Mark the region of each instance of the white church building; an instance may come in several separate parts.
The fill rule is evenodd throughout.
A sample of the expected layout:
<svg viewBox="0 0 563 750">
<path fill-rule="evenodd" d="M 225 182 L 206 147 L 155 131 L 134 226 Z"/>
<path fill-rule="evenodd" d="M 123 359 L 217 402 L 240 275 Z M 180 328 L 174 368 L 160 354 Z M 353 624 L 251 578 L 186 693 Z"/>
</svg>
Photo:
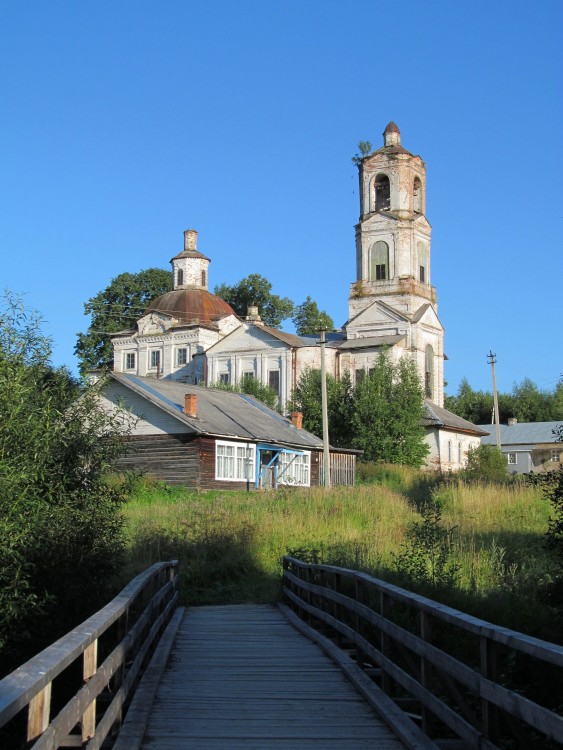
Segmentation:
<svg viewBox="0 0 563 750">
<path fill-rule="evenodd" d="M 384 129 L 384 146 L 362 158 L 359 164 L 360 215 L 356 230 L 356 278 L 350 286 L 348 319 L 339 331 L 327 334 L 327 371 L 338 378 L 347 370 L 355 382 L 373 367 L 382 348 L 387 346 L 393 360 L 406 356 L 415 360 L 427 397 L 427 440 L 430 446 L 429 465 L 446 470 L 462 467 L 469 447 L 479 445 L 482 430 L 444 409 L 444 330 L 438 317 L 436 290 L 431 283 L 431 228 L 426 216 L 426 168 L 422 159 L 403 148 L 399 128 L 392 122 Z M 154 300 L 137 323 L 136 330 L 122 332 L 114 337 L 114 371 L 144 377 L 164 378 L 191 384 L 236 383 L 249 374 L 275 390 L 284 411 L 303 370 L 320 367 L 319 337 L 294 335 L 262 324 L 258 308 L 249 308 L 246 318 L 239 319 L 227 303 L 208 291 L 210 259 L 197 250 L 197 232 L 192 229 L 184 231 L 184 250 L 172 258 L 173 290 Z"/>
</svg>

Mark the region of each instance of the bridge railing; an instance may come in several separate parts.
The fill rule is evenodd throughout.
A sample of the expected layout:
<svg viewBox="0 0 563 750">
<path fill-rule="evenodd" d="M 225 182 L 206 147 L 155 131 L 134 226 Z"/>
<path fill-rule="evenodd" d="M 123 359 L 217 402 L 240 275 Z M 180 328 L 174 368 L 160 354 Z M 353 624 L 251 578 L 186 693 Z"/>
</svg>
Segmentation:
<svg viewBox="0 0 563 750">
<path fill-rule="evenodd" d="M 0 681 L 0 728 L 19 714 L 27 711 L 27 743 L 36 750 L 70 747 L 100 748 L 105 739 L 119 729 L 123 710 L 177 605 L 178 599 L 178 561 L 159 562 L 136 577 L 110 603 L 73 630 Z"/>
<path fill-rule="evenodd" d="M 449 745 L 486 750 L 500 747 L 543 748 L 558 747 L 563 741 L 563 719 L 560 714 L 563 679 L 563 647 L 497 626 L 360 572 L 328 565 L 308 564 L 291 557 L 284 557 L 284 592 L 295 612 L 312 627 L 323 632 L 347 650 L 372 679 L 416 720 L 430 737 L 449 741 Z"/>
</svg>

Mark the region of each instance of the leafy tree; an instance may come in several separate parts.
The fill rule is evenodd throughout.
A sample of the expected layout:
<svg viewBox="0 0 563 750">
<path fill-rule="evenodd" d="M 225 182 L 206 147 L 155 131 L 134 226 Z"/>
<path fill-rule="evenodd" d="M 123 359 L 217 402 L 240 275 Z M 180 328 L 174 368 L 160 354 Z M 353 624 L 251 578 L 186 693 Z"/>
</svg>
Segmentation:
<svg viewBox="0 0 563 750">
<path fill-rule="evenodd" d="M 380 355 L 374 368 L 356 384 L 354 395 L 354 422 L 355 434 L 354 447 L 364 450 L 363 460 L 421 466 L 429 449 L 424 440 L 425 432 L 422 422 L 424 411 L 424 392 L 415 364 L 411 359 L 404 357 L 395 364 L 391 361 L 388 351 L 384 350 Z"/>
<path fill-rule="evenodd" d="M 136 322 L 143 314 L 151 301 L 172 289 L 172 277 L 170 271 L 156 268 L 151 268 L 134 274 L 123 273 L 114 278 L 106 288 L 87 301 L 84 306 L 84 314 L 92 316 L 87 332 L 78 334 L 75 352 L 79 360 L 80 373 L 85 374 L 94 369 L 111 369 L 113 365 L 113 349 L 110 337 L 120 331 L 134 328 Z"/>
<path fill-rule="evenodd" d="M 258 274 L 251 274 L 237 283 L 231 286 L 224 284 L 215 287 L 214 293 L 229 304 L 238 316 L 245 317 L 249 306 L 257 305 L 260 316 L 265 324 L 274 327 L 279 327 L 282 321 L 293 316 L 294 304 L 289 298 L 276 295 L 271 293 L 272 285 L 265 277 Z"/>
<path fill-rule="evenodd" d="M 248 375 L 243 376 L 237 384 L 227 383 L 213 383 L 210 387 L 237 393 L 243 393 L 252 396 L 272 409 L 276 409 L 278 405 L 278 396 L 272 388 L 263 384 L 252 375 Z"/>
<path fill-rule="evenodd" d="M 352 429 L 353 402 L 352 387 L 349 373 L 345 372 L 340 381 L 327 374 L 327 404 L 329 435 L 331 445 L 338 447 L 350 447 L 353 436 Z M 322 396 L 321 373 L 320 369 L 308 369 L 302 372 L 298 383 L 293 393 L 289 409 L 303 412 L 303 428 L 321 438 L 323 434 L 322 417 Z"/>
<path fill-rule="evenodd" d="M 67 630 L 96 608 L 108 596 L 108 588 L 120 564 L 123 541 L 119 506 L 124 493 L 105 482 L 106 471 L 121 448 L 118 439 L 121 430 L 116 420 L 98 408 L 96 387 L 80 388 L 65 369 L 54 369 L 49 365 L 50 341 L 41 334 L 39 316 L 26 311 L 18 298 L 8 294 L 0 308 L 0 652 L 6 668 Z"/>
<path fill-rule="evenodd" d="M 320 329 L 331 330 L 335 327 L 332 318 L 324 311 L 320 311 L 317 305 L 309 295 L 304 302 L 295 307 L 294 313 L 292 319 L 295 325 L 297 334 L 302 335 L 313 334 L 317 333 Z"/>
<path fill-rule="evenodd" d="M 494 482 L 505 481 L 508 477 L 507 457 L 496 446 L 484 444 L 468 450 L 466 467 L 463 470 L 462 474 L 468 481 Z"/>
<path fill-rule="evenodd" d="M 360 140 L 358 143 L 358 148 L 360 153 L 355 154 L 352 158 L 352 163 L 359 167 L 360 164 L 363 158 L 371 153 L 372 149 L 372 145 L 370 141 L 364 141 Z"/>
</svg>

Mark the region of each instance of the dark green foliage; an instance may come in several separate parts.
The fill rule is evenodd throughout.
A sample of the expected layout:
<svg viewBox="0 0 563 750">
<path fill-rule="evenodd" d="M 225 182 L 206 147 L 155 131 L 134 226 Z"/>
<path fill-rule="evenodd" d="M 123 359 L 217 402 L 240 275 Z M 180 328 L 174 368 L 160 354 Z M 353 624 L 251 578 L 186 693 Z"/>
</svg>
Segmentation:
<svg viewBox="0 0 563 750">
<path fill-rule="evenodd" d="M 498 393 L 500 423 L 506 423 L 509 417 L 515 417 L 520 422 L 555 421 L 563 418 L 563 380 L 558 383 L 553 392 L 541 390 L 529 378 L 525 378 L 521 383 L 515 383 L 511 393 Z M 484 391 L 474 391 L 465 378 L 460 384 L 457 396 L 445 396 L 445 407 L 453 412 L 475 424 L 488 424 L 492 423 L 493 405 L 493 397 L 492 392 Z"/>
<path fill-rule="evenodd" d="M 224 284 L 215 287 L 214 293 L 229 304 L 238 316 L 245 317 L 249 306 L 257 306 L 263 322 L 267 325 L 274 327 L 279 327 L 282 321 L 292 316 L 294 309 L 294 304 L 289 298 L 276 295 L 271 293 L 272 285 L 265 277 L 258 274 L 252 274 L 231 286 Z"/>
<path fill-rule="evenodd" d="M 79 365 L 82 375 L 97 369 L 111 369 L 113 364 L 113 349 L 110 336 L 120 331 L 134 328 L 137 320 L 142 316 L 151 301 L 172 289 L 172 276 L 170 271 L 156 268 L 151 268 L 134 274 L 123 273 L 114 278 L 106 288 L 90 299 L 84 304 L 84 314 L 92 316 L 87 332 L 78 334 L 75 352 L 79 360 Z"/>
<path fill-rule="evenodd" d="M 38 316 L 27 314 L 18 299 L 8 296 L 0 313 L 0 649 L 5 665 L 24 654 L 31 641 L 33 649 L 67 630 L 104 601 L 120 561 L 122 546 L 122 523 L 119 511 L 122 492 L 107 485 L 103 479 L 118 451 L 119 425 L 97 407 L 95 387 L 81 389 L 64 369 L 54 370 L 49 366 L 50 342 L 41 335 Z"/>
<path fill-rule="evenodd" d="M 309 295 L 302 304 L 295 307 L 294 313 L 292 319 L 295 324 L 297 335 L 306 335 L 315 334 L 322 329 L 330 331 L 335 327 L 332 318 L 324 311 L 320 311 L 316 302 L 315 303 Z"/>
<path fill-rule="evenodd" d="M 364 451 L 363 460 L 403 464 L 411 466 L 421 466 L 428 452 L 428 447 L 424 440 L 425 433 L 422 421 L 424 405 L 424 393 L 414 362 L 404 356 L 396 364 L 391 361 L 388 352 L 384 350 L 380 355 L 374 368 L 356 384 L 354 392 L 354 437 L 353 446 Z"/>
<path fill-rule="evenodd" d="M 353 391 L 349 375 L 346 371 L 340 381 L 327 374 L 327 400 L 330 444 L 336 447 L 351 447 L 353 436 Z M 303 415 L 303 428 L 319 437 L 323 435 L 322 424 L 321 371 L 316 369 L 307 369 L 301 374 L 298 384 L 292 395 L 292 400 L 289 406 L 290 411 L 301 411 Z"/>
<path fill-rule="evenodd" d="M 363 158 L 371 153 L 372 149 L 372 145 L 370 141 L 364 141 L 360 140 L 358 143 L 358 148 L 360 153 L 355 154 L 352 158 L 352 163 L 359 167 L 361 163 Z"/>
<path fill-rule="evenodd" d="M 397 571 L 409 581 L 422 588 L 441 589 L 453 588 L 456 584 L 460 570 L 460 565 L 455 562 L 452 544 L 453 528 L 445 528 L 442 524 L 442 513 L 440 503 L 434 501 L 430 501 L 423 504 L 420 509 L 421 521 L 412 522 L 406 533 L 407 540 L 400 554 L 393 556 Z"/>
<path fill-rule="evenodd" d="M 492 482 L 507 481 L 509 477 L 508 472 L 506 455 L 501 452 L 496 446 L 488 445 L 481 445 L 476 448 L 470 448 L 467 455 L 467 463 L 465 469 L 459 473 L 460 478 L 475 482 Z"/>
<path fill-rule="evenodd" d="M 237 384 L 212 383 L 209 387 L 232 392 L 250 395 L 262 402 L 272 409 L 276 409 L 278 405 L 278 396 L 272 388 L 263 384 L 251 375 L 244 375 Z"/>
</svg>

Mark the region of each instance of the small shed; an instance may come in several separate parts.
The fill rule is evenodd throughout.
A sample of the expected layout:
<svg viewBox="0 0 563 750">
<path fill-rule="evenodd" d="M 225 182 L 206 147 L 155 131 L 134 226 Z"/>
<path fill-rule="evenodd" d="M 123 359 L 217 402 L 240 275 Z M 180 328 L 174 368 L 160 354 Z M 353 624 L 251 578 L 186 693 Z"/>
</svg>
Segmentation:
<svg viewBox="0 0 563 750">
<path fill-rule="evenodd" d="M 299 417 L 289 420 L 251 396 L 219 389 L 188 385 L 172 381 L 141 377 L 113 372 L 102 391 L 101 406 L 108 411 L 119 411 L 127 429 L 127 452 L 120 460 L 120 467 L 138 469 L 168 483 L 208 489 L 252 489 L 285 486 L 308 487 L 322 485 L 322 440 L 301 428 Z M 330 448 L 332 484 L 354 484 L 357 451 Z"/>
</svg>

